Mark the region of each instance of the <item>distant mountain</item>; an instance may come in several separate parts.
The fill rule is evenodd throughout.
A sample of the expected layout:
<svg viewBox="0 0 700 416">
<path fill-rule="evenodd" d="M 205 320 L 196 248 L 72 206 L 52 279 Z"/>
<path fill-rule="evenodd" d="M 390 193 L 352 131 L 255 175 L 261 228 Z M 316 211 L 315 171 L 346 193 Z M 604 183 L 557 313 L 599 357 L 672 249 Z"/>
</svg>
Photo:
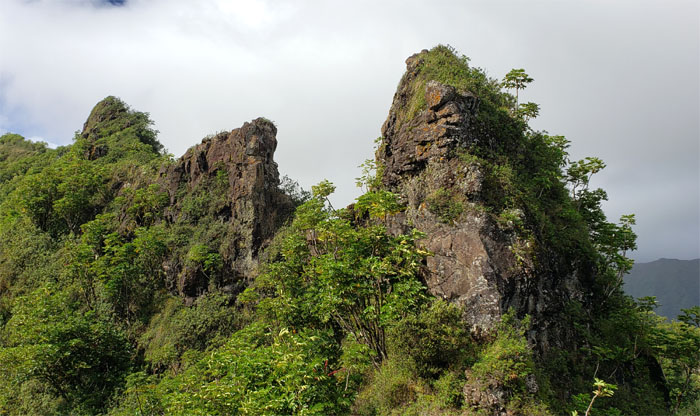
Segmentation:
<svg viewBox="0 0 700 416">
<path fill-rule="evenodd" d="M 673 319 L 677 317 L 681 309 L 693 307 L 700 304 L 700 259 L 688 260 L 667 259 L 663 258 L 652 262 L 635 264 L 631 272 L 624 279 L 625 284 L 624 288 L 626 293 L 636 298 L 647 296 L 656 296 L 657 300 L 661 306 L 656 310 L 657 314 Z"/>
</svg>

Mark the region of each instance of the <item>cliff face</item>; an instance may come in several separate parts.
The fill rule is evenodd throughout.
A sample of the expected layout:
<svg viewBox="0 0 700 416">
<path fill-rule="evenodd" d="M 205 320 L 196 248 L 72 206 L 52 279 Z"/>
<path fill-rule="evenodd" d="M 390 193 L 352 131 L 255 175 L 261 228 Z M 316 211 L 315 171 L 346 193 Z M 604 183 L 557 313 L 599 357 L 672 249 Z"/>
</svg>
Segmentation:
<svg viewBox="0 0 700 416">
<path fill-rule="evenodd" d="M 395 94 L 389 115 L 382 128 L 385 146 L 381 147 L 377 157 L 386 167 L 383 177 L 384 184 L 395 188 L 405 175 L 413 175 L 424 169 L 429 161 L 442 159 L 453 154 L 455 149 L 465 147 L 476 140 L 469 130 L 478 109 L 479 100 L 471 93 L 458 93 L 454 87 L 442 84 L 433 80 L 427 82 L 424 89 L 418 93 L 424 95 L 426 109 L 417 113 L 415 107 L 411 109 L 417 83 L 418 69 L 421 62 L 419 53 L 407 59 L 407 71 L 401 81 Z"/>
<path fill-rule="evenodd" d="M 277 145 L 276 126 L 261 117 L 231 131 L 218 134 L 189 149 L 176 163 L 161 171 L 161 180 L 170 198 L 170 207 L 167 214 L 169 222 L 202 222 L 199 218 L 189 218 L 183 212 L 183 205 L 188 195 L 199 192 L 206 201 L 218 200 L 212 214 L 217 223 L 224 225 L 222 235 L 217 236 L 226 271 L 221 286 L 230 289 L 250 279 L 256 270 L 259 253 L 293 209 L 291 199 L 279 189 L 279 174 L 273 155 Z M 171 276 L 180 270 L 176 278 L 178 292 L 187 297 L 193 297 L 205 290 L 209 280 L 203 271 L 179 263 L 168 267 Z M 213 186 L 211 182 L 218 179 L 218 186 Z"/>
<path fill-rule="evenodd" d="M 425 77 L 425 51 L 406 59 L 407 70 L 398 87 L 388 118 L 382 127 L 383 141 L 377 152 L 377 162 L 384 167 L 382 178 L 385 187 L 399 194 L 407 206 L 406 211 L 389 220 L 389 226 L 397 232 L 413 227 L 427 234 L 422 243 L 433 254 L 427 258 L 426 284 L 432 294 L 463 306 L 465 317 L 477 331 L 491 329 L 509 308 L 514 308 L 520 316 L 530 313 L 533 323 L 530 339 L 545 351 L 552 345 L 566 342 L 565 328 L 556 320 L 568 301 L 583 298 L 582 286 L 574 266 L 558 264 L 559 260 L 540 258 L 536 266 L 534 241 L 515 230 L 512 221 L 499 220 L 486 197 L 499 185 L 486 180 L 486 166 L 471 153 L 477 146 L 489 146 L 508 137 L 488 136 L 479 117 L 480 101 L 473 94 Z M 509 215 L 519 221 L 525 215 L 520 209 L 509 209 Z M 545 252 L 547 248 L 539 247 L 539 253 Z"/>
</svg>

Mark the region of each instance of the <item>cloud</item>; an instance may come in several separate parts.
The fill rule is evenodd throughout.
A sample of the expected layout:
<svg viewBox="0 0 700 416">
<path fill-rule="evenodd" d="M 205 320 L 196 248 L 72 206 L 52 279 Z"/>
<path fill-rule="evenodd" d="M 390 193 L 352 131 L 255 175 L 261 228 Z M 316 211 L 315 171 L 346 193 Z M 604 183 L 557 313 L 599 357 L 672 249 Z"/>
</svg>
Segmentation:
<svg viewBox="0 0 700 416">
<path fill-rule="evenodd" d="M 57 144 L 46 140 L 45 138 L 37 136 L 32 136 L 34 137 L 26 137 L 28 140 L 39 143 L 45 143 L 49 148 L 54 149 L 60 146 Z"/>
<path fill-rule="evenodd" d="M 698 90 L 698 4 L 692 1 L 542 2 L 495 1 L 491 2 L 420 1 L 350 2 L 301 0 L 297 2 L 204 0 L 128 0 L 115 7 L 88 0 L 0 1 L 0 128 L 68 145 L 95 103 L 108 94 L 119 96 L 136 109 L 150 112 L 165 146 L 177 156 L 209 133 L 231 129 L 261 115 L 276 121 L 279 129 L 276 158 L 282 170 L 307 187 L 327 177 L 339 186 L 334 205 L 348 204 L 358 192 L 353 186 L 360 162 L 372 156 L 372 141 L 379 135 L 407 56 L 440 43 L 450 43 L 497 79 L 514 67 L 524 67 L 535 80 L 523 93 L 524 100 L 538 102 L 543 110 L 533 126 L 570 138 L 573 157 L 601 156 L 610 166 L 595 180 L 607 189 L 612 201 L 606 206 L 612 219 L 620 212 L 637 212 L 641 253 L 698 257 L 697 225 L 699 192 L 698 175 Z M 666 208 L 684 207 L 671 219 Z M 660 239 L 659 229 L 676 230 Z"/>
</svg>

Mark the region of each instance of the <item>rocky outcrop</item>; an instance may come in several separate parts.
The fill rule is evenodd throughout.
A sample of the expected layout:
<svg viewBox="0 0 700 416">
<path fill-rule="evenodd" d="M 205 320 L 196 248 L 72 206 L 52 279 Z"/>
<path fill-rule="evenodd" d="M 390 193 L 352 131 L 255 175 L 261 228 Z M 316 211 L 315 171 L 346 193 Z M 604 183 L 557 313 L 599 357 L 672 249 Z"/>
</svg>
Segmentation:
<svg viewBox="0 0 700 416">
<path fill-rule="evenodd" d="M 467 320 L 478 330 L 490 329 L 500 318 L 509 305 L 504 303 L 504 292 L 509 282 L 529 279 L 526 269 L 520 266 L 512 250 L 513 245 L 522 244 L 516 236 L 503 230 L 496 225 L 474 200 L 478 195 L 483 183 L 478 166 L 464 165 L 458 160 L 439 160 L 428 160 L 424 169 L 404 178 L 397 188 L 408 209 L 390 220 L 390 228 L 405 233 L 411 226 L 425 233 L 422 245 L 433 254 L 427 258 L 426 284 L 433 295 L 462 305 Z M 441 210 L 453 210 L 450 217 L 442 216 Z"/>
<path fill-rule="evenodd" d="M 80 137 L 86 158 L 90 160 L 95 160 L 105 156 L 111 152 L 115 152 L 115 158 L 120 158 L 127 154 L 142 151 L 150 152 L 154 156 L 158 155 L 163 149 L 162 145 L 157 139 L 157 132 L 151 128 L 151 123 L 148 114 L 130 109 L 128 105 L 118 98 L 113 96 L 108 96 L 95 105 L 83 126 Z"/>
<path fill-rule="evenodd" d="M 421 65 L 427 51 L 407 59 L 407 70 L 398 87 L 389 116 L 382 129 L 383 141 L 377 152 L 377 161 L 384 169 L 382 179 L 385 187 L 399 194 L 406 206 L 406 210 L 387 221 L 389 228 L 395 232 L 403 232 L 413 226 L 427 235 L 421 242 L 432 254 L 427 260 L 426 284 L 432 294 L 463 306 L 465 317 L 476 332 L 488 331 L 509 308 L 515 308 L 519 315 L 531 314 L 534 329 L 529 335 L 538 348 L 546 349 L 553 343 L 566 342 L 555 318 L 569 299 L 583 296 L 576 273 L 547 271 L 542 260 L 535 271 L 533 242 L 516 232 L 511 222 L 499 220 L 483 198 L 494 184 L 485 180 L 484 167 L 469 152 L 483 140 L 478 123 L 479 99 L 472 94 L 432 80 L 421 79 Z M 519 217 L 525 215 L 520 210 L 511 210 L 510 216 Z"/>
<path fill-rule="evenodd" d="M 225 288 L 243 284 L 253 276 L 258 264 L 258 255 L 293 209 L 292 200 L 279 189 L 279 174 L 273 155 L 277 145 L 276 135 L 277 129 L 269 120 L 259 118 L 236 129 L 204 139 L 202 143 L 191 148 L 174 164 L 161 172 L 161 181 L 170 196 L 169 222 L 182 221 L 182 204 L 186 196 L 198 191 L 208 193 L 211 200 L 218 199 L 215 215 L 217 222 L 223 225 L 224 235 L 220 237 L 222 246 L 220 250 L 226 270 L 224 281 L 219 284 Z M 184 265 L 170 265 L 171 274 L 179 272 L 177 279 L 177 290 L 186 297 L 194 297 L 207 287 L 207 277 L 202 275 L 201 271 Z M 210 183 L 214 177 L 225 180 L 223 188 L 212 189 Z"/>
<path fill-rule="evenodd" d="M 457 148 L 466 146 L 475 139 L 468 129 L 478 109 L 479 100 L 471 93 L 458 93 L 455 88 L 432 80 L 426 83 L 424 91 L 419 91 L 424 97 L 426 108 L 418 113 L 415 101 L 423 102 L 415 99 L 416 87 L 422 85 L 416 78 L 421 55 L 417 54 L 407 59 L 407 72 L 403 77 L 395 94 L 389 116 L 382 127 L 385 146 L 380 147 L 378 157 L 386 167 L 383 178 L 384 183 L 390 186 L 396 186 L 403 175 L 415 173 L 423 169 L 428 161 L 446 157 Z"/>
<path fill-rule="evenodd" d="M 508 402 L 514 393 L 512 388 L 509 388 L 494 380 L 484 381 L 474 377 L 471 370 L 467 370 L 465 375 L 467 380 L 463 387 L 462 393 L 464 400 L 464 407 L 473 409 L 476 412 L 497 416 L 515 416 L 523 413 L 520 411 L 508 408 Z M 535 376 L 531 374 L 524 379 L 524 388 L 530 394 L 536 394 L 539 389 Z"/>
<path fill-rule="evenodd" d="M 128 127 L 128 120 L 127 116 L 129 111 L 128 106 L 116 97 L 108 96 L 96 104 L 91 111 L 90 115 L 83 125 L 83 129 L 80 134 L 82 138 L 97 140 L 102 135 L 101 128 L 111 122 L 122 121 L 119 126 L 114 127 L 116 131 L 122 130 Z"/>
</svg>

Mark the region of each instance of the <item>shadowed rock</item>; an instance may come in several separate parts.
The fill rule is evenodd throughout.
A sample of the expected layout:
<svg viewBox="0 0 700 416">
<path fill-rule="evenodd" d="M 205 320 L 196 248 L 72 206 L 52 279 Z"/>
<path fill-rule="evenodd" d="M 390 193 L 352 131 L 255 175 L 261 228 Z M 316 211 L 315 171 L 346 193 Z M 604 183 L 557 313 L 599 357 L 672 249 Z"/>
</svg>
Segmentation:
<svg viewBox="0 0 700 416">
<path fill-rule="evenodd" d="M 429 160 L 445 157 L 457 148 L 466 146 L 470 141 L 469 127 L 478 108 L 478 99 L 470 93 L 458 93 L 455 88 L 432 80 L 427 82 L 423 91 L 416 91 L 418 71 L 420 61 L 420 53 L 407 59 L 407 71 L 403 77 L 395 94 L 389 115 L 382 128 L 385 145 L 380 148 L 377 156 L 386 166 L 383 178 L 385 184 L 392 187 L 399 183 L 402 175 L 415 173 L 423 168 Z M 415 94 L 423 94 L 427 108 L 417 113 L 414 107 Z"/>
<path fill-rule="evenodd" d="M 192 147 L 175 163 L 161 173 L 161 180 L 170 195 L 170 221 L 176 221 L 181 212 L 182 196 L 188 194 L 223 172 L 227 180 L 225 195 L 211 195 L 212 199 L 224 197 L 224 202 L 217 215 L 221 222 L 227 224 L 226 247 L 223 251 L 224 262 L 230 270 L 230 275 L 222 285 L 226 287 L 240 286 L 250 280 L 256 271 L 260 250 L 267 244 L 284 220 L 290 215 L 293 208 L 291 199 L 279 190 L 279 174 L 273 155 L 277 145 L 276 135 L 277 129 L 269 120 L 259 118 L 229 132 L 225 132 L 203 140 L 201 144 Z M 190 270 L 185 266 L 176 278 L 178 291 L 187 297 L 194 297 L 207 288 L 207 279 L 200 271 Z M 173 273 L 179 269 L 175 264 Z"/>
</svg>

